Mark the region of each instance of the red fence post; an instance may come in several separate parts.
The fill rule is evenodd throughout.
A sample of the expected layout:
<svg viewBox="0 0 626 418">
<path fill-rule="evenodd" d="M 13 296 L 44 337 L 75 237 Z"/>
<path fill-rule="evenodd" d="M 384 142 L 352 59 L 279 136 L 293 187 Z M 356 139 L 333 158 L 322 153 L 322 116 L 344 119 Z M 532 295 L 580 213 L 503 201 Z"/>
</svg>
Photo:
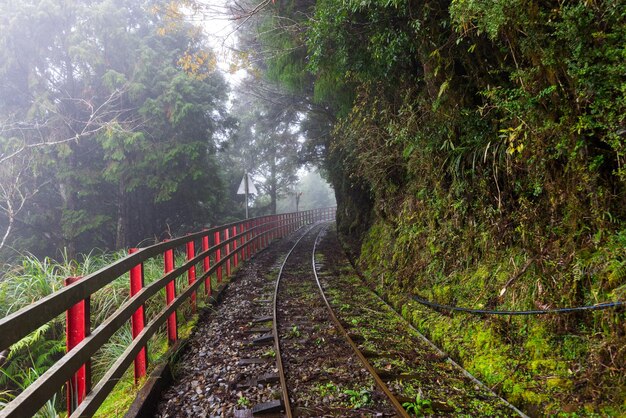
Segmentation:
<svg viewBox="0 0 626 418">
<path fill-rule="evenodd" d="M 234 237 L 238 236 L 237 235 L 237 226 L 233 226 L 232 229 L 232 237 L 235 238 L 232 243 L 232 250 L 234 258 L 234 267 L 237 268 L 239 259 L 239 254 L 237 250 L 238 246 L 238 239 Z"/>
<path fill-rule="evenodd" d="M 90 314 L 89 297 L 77 303 L 67 310 L 66 315 L 66 347 L 68 353 L 71 350 L 88 336 L 90 331 Z M 72 413 L 85 398 L 91 389 L 91 362 L 89 361 L 81 366 L 67 383 L 67 405 L 68 415 Z M 65 279 L 65 285 L 68 286 L 82 279 L 82 277 L 70 277 Z"/>
<path fill-rule="evenodd" d="M 252 221 L 247 221 L 245 225 L 246 237 L 245 243 L 248 244 L 245 251 L 246 255 L 246 259 L 250 259 L 252 252 L 252 242 L 250 242 L 252 238 L 252 234 L 250 231 L 250 229 L 252 225 Z"/>
<path fill-rule="evenodd" d="M 265 221 L 266 223 L 266 232 L 267 230 L 265 246 L 266 247 L 269 245 L 273 238 L 273 233 L 275 233 L 271 230 L 272 228 L 272 222 L 273 218 L 271 216 L 267 216 Z"/>
<path fill-rule="evenodd" d="M 195 257 L 195 245 L 193 240 L 186 243 L 186 253 L 188 261 Z M 188 284 L 191 285 L 195 282 L 196 278 L 196 274 L 195 265 L 193 265 L 189 268 L 188 272 Z M 194 291 L 190 297 L 190 301 L 192 309 L 192 313 L 195 314 L 197 306 L 196 297 L 196 292 Z"/>
<path fill-rule="evenodd" d="M 278 239 L 282 238 L 283 234 L 283 226 L 282 215 L 278 214 L 277 216 L 276 214 L 276 218 L 277 224 L 276 222 L 277 228 L 276 232 L 277 232 L 276 238 Z"/>
<path fill-rule="evenodd" d="M 254 247 L 255 241 L 253 241 L 254 239 L 254 231 L 252 231 L 252 228 L 254 228 L 254 221 L 248 221 L 248 224 L 246 225 L 246 229 L 248 232 L 248 243 L 251 245 L 248 245 L 248 259 L 250 259 L 254 254 Z"/>
<path fill-rule="evenodd" d="M 217 247 L 215 251 L 215 262 L 216 264 L 220 262 L 221 258 L 221 248 Z M 222 281 L 222 267 L 220 264 L 217 269 L 217 274 L 216 272 L 217 279 L 217 283 L 221 283 Z M 214 244 L 215 246 L 219 246 L 220 242 L 220 231 L 216 231 L 215 233 L 214 231 Z"/>
<path fill-rule="evenodd" d="M 205 292 L 207 296 L 211 296 L 211 277 L 207 276 L 205 279 Z M 205 274 L 210 268 L 210 257 L 207 255 L 203 260 L 203 270 Z M 202 251 L 204 252 L 209 249 L 209 239 L 208 235 L 202 238 Z"/>
<path fill-rule="evenodd" d="M 173 345 L 177 340 L 177 315 L 175 310 L 168 317 L 167 322 L 168 344 Z M 173 249 L 165 250 L 164 257 L 164 265 L 165 263 L 164 272 L 166 274 L 174 270 L 174 262 Z M 167 306 L 171 304 L 175 298 L 175 279 L 173 279 L 166 284 L 166 300 Z"/>
<path fill-rule="evenodd" d="M 246 260 L 246 254 L 244 246 L 245 242 L 245 238 L 246 234 L 244 233 L 245 231 L 245 223 L 241 223 L 239 226 L 239 232 L 241 236 L 239 240 L 240 254 L 240 260 L 242 261 Z"/>
<path fill-rule="evenodd" d="M 275 234 L 275 239 L 279 239 L 281 236 L 281 230 L 282 226 L 281 219 L 280 215 L 275 215 L 275 230 L 276 236 Z"/>
<path fill-rule="evenodd" d="M 250 221 L 249 229 L 250 231 L 250 237 L 249 239 L 251 240 L 250 255 L 253 256 L 256 254 L 257 241 L 256 238 L 257 233 L 256 226 L 256 224 L 257 226 L 256 219 Z"/>
<path fill-rule="evenodd" d="M 130 294 L 131 298 L 139 292 L 144 287 L 143 268 L 143 264 L 141 263 L 130 269 Z M 147 365 L 147 348 L 144 346 L 134 360 L 134 373 L 135 385 L 139 382 L 140 379 L 146 375 Z M 145 324 L 144 307 L 142 304 L 133 314 L 131 318 L 131 327 L 133 339 L 135 339 L 141 332 L 144 328 Z M 129 254 L 137 253 L 138 249 L 136 248 L 129 248 Z"/>
<path fill-rule="evenodd" d="M 284 214 L 280 215 L 280 226 L 281 224 L 280 233 L 280 237 L 283 238 L 286 234 L 286 216 L 287 215 Z"/>
<path fill-rule="evenodd" d="M 226 246 L 226 253 L 225 255 L 227 260 L 226 261 L 226 277 L 230 277 L 231 273 L 231 260 L 230 256 L 231 252 L 231 247 L 232 243 L 229 242 Z M 224 233 L 224 241 L 228 241 L 230 237 L 229 234 L 229 228 L 225 228 Z"/>
</svg>

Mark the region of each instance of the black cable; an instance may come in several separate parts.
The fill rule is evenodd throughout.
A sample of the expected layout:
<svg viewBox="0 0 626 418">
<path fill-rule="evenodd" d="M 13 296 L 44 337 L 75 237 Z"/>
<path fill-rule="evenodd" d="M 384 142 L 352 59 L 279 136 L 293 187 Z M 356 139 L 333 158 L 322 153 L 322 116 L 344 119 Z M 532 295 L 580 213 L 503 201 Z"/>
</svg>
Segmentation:
<svg viewBox="0 0 626 418">
<path fill-rule="evenodd" d="M 622 301 L 608 302 L 601 303 L 594 305 L 570 308 L 564 308 L 541 310 L 515 311 L 503 311 L 489 310 L 473 309 L 440 304 L 423 299 L 417 296 L 413 296 L 413 299 L 420 304 L 436 309 L 451 311 L 456 311 L 480 315 L 531 315 L 554 314 L 591 310 L 599 310 L 622 306 L 626 306 L 626 302 Z"/>
</svg>

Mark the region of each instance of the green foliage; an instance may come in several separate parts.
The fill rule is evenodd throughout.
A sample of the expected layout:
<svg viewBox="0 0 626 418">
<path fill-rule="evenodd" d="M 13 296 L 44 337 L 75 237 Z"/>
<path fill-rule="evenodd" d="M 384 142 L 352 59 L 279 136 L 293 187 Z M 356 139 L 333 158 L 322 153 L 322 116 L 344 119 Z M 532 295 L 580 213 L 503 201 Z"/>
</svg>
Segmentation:
<svg viewBox="0 0 626 418">
<path fill-rule="evenodd" d="M 474 29 L 479 36 L 483 32 L 487 34 L 490 39 L 495 39 L 499 34 L 501 29 L 508 23 L 515 20 L 516 15 L 524 6 L 523 1 L 503 1 L 501 0 L 487 3 L 471 0 L 453 0 L 450 9 L 450 13 L 453 24 L 456 25 L 459 32 L 466 32 Z"/>
<path fill-rule="evenodd" d="M 302 39 L 295 37 L 287 30 L 281 30 L 279 19 L 269 15 L 259 29 L 262 43 L 272 49 L 271 57 L 267 61 L 267 68 L 264 75 L 269 79 L 280 84 L 289 91 L 295 93 L 300 92 L 306 88 L 309 76 L 306 71 L 305 56 L 306 50 L 304 47 Z"/>
<path fill-rule="evenodd" d="M 75 276 L 86 276 L 124 257 L 127 252 L 121 251 L 117 253 L 93 253 L 83 256 L 80 262 L 70 260 L 66 257 L 61 263 L 48 258 L 40 260 L 31 255 L 24 256 L 20 263 L 5 266 L 6 272 L 0 283 L 0 300 L 13 302 L 0 304 L 0 315 L 5 316 L 46 296 L 62 287 L 65 278 Z M 63 314 L 40 327 L 32 333 L 10 347 L 6 363 L 2 365 L 0 377 L 0 406 L 30 385 L 36 378 L 47 370 L 66 352 L 65 333 L 65 315 Z M 129 288 L 128 275 L 123 275 L 90 296 L 91 328 L 97 327 L 118 310 L 129 298 Z M 120 328 L 92 357 L 92 371 L 94 383 L 117 361 L 133 340 L 129 322 Z M 119 384 L 99 410 L 97 416 L 110 416 L 124 413 L 133 400 L 138 388 L 134 383 L 131 366 Z M 165 332 L 156 334 L 148 341 L 148 351 L 151 359 L 149 367 L 153 367 L 168 348 Z M 159 256 L 143 262 L 144 284 L 148 285 L 163 276 L 163 261 Z M 187 304 L 179 310 L 179 339 L 187 338 L 195 326 L 198 316 L 193 316 Z M 149 320 L 166 307 L 164 289 L 144 304 L 146 318 Z M 63 408 L 63 402 L 56 403 L 63 395 L 60 391 L 40 413 L 54 416 L 56 407 Z M 186 277 L 176 281 L 177 295 L 188 286 Z M 175 263 L 180 266 L 187 260 L 183 252 L 176 254 Z"/>
<path fill-rule="evenodd" d="M 223 78 L 207 64 L 193 72 L 186 68 L 180 57 L 196 56 L 210 63 L 211 54 L 197 30 L 182 22 L 169 30 L 163 31 L 152 11 L 154 4 L 144 1 L 99 0 L 91 3 L 79 2 L 69 9 L 41 0 L 30 0 L 24 5 L 3 4 L 0 9 L 5 18 L 0 23 L 0 55 L 4 58 L 0 67 L 0 118 L 4 121 L 0 146 L 4 152 L 19 150 L 20 146 L 56 142 L 60 144 L 27 147 L 19 159 L 23 182 L 18 185 L 21 196 L 26 196 L 21 218 L 12 232 L 11 246 L 28 249 L 39 254 L 52 254 L 55 248 L 67 247 L 72 255 L 96 246 L 120 248 L 149 236 L 160 235 L 167 228 L 179 230 L 213 221 L 221 214 L 220 198 L 224 192 L 216 159 L 215 137 L 227 129 L 230 123 L 224 108 L 227 87 Z M 11 181 L 15 174 L 1 171 L 2 183 Z M 9 210 L 1 210 L 0 226 L 4 226 Z M 47 240 L 32 239 L 46 231 Z M 140 210 L 142 220 L 130 222 Z"/>
<path fill-rule="evenodd" d="M 462 306 L 513 309 L 583 305 L 622 298 L 624 292 L 623 247 L 616 243 L 624 230 L 624 115 L 626 111 L 624 51 L 626 13 L 618 2 L 573 2 L 550 6 L 542 3 L 457 1 L 410 4 L 383 1 L 347 2 L 319 1 L 308 27 L 309 69 L 316 78 L 317 99 L 333 103 L 333 82 L 340 93 L 345 88 L 351 92 L 340 108 L 326 163 L 338 195 L 340 230 L 352 234 L 371 214 L 369 205 L 355 202 L 373 200 L 375 224 L 369 230 L 361 250 L 361 263 L 371 274 L 374 285 L 406 310 L 425 331 L 464 361 L 468 367 L 515 402 L 555 412 L 563 403 L 594 402 L 596 411 L 608 411 L 620 401 L 624 380 L 609 371 L 623 368 L 623 362 L 604 368 L 598 360 L 623 345 L 623 314 L 612 312 L 574 317 L 529 319 L 525 324 L 488 321 L 473 324 L 456 317 L 451 320 L 408 307 L 402 295 L 417 293 L 438 301 Z M 572 382 L 590 379 L 596 387 L 571 396 Z M 602 344 L 593 342 L 600 332 Z"/>
<path fill-rule="evenodd" d="M 14 384 L 22 390 L 26 388 L 32 383 L 39 378 L 40 374 L 35 368 L 28 368 L 30 369 L 20 371 L 17 373 L 11 373 L 11 371 L 0 369 L 0 374 L 6 377 Z M 58 418 L 57 407 L 57 400 L 59 396 L 55 393 L 34 416 L 36 418 Z M 14 395 L 9 391 L 0 391 L 0 409 L 14 398 Z"/>
<path fill-rule="evenodd" d="M 336 395 L 339 391 L 339 388 L 332 382 L 327 382 L 325 383 L 321 383 L 317 385 L 313 388 L 315 392 L 317 392 L 320 397 L 323 398 L 328 396 L 332 396 Z"/>
<path fill-rule="evenodd" d="M 364 387 L 359 390 L 346 389 L 342 392 L 348 396 L 348 404 L 351 408 L 356 409 L 364 407 L 372 403 L 372 395 L 370 391 Z"/>
<path fill-rule="evenodd" d="M 287 334 L 287 338 L 297 338 L 301 337 L 301 333 L 297 325 L 293 325 L 291 329 L 289 330 Z"/>
<path fill-rule="evenodd" d="M 0 299 L 7 302 L 0 305 L 0 315 L 6 316 L 62 288 L 66 277 L 82 276 L 92 273 L 118 259 L 124 254 L 98 254 L 92 253 L 83 257 L 82 264 L 66 258 L 61 263 L 48 258 L 40 260 L 32 255 L 25 255 L 19 264 L 7 267 L 7 271 L 0 282 Z M 31 383 L 30 378 L 34 373 L 39 375 L 49 368 L 66 351 L 65 340 L 65 316 L 61 315 L 40 327 L 32 333 L 10 347 L 7 363 L 3 367 L 3 375 L 0 375 L 0 386 L 7 388 L 25 388 Z M 123 297 L 119 297 L 119 291 L 115 289 L 116 285 L 110 286 L 99 292 L 90 300 L 93 314 L 92 323 L 98 325 L 128 296 L 127 283 Z M 119 356 L 111 357 L 109 365 Z M 95 369 L 98 374 L 100 370 L 96 365 Z"/>
<path fill-rule="evenodd" d="M 406 402 L 402 404 L 402 405 L 408 413 L 420 417 L 425 416 L 428 414 L 433 414 L 432 403 L 430 400 L 422 398 L 421 392 L 416 395 L 414 402 Z"/>
<path fill-rule="evenodd" d="M 246 408 L 250 406 L 251 404 L 250 400 L 244 396 L 240 396 L 237 401 L 237 406 L 242 408 Z"/>
</svg>

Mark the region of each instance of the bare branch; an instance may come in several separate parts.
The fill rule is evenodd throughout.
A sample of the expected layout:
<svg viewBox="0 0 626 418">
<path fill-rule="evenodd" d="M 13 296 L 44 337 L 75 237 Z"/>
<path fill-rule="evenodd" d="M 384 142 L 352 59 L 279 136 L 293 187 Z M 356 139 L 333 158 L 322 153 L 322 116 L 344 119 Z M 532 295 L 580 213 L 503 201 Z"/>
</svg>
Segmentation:
<svg viewBox="0 0 626 418">
<path fill-rule="evenodd" d="M 95 108 L 92 102 L 86 99 L 80 99 L 68 98 L 68 100 L 78 102 L 91 110 L 87 120 L 81 121 L 74 120 L 62 114 L 55 109 L 47 109 L 49 114 L 56 115 L 56 119 L 50 118 L 42 122 L 35 121 L 31 123 L 23 122 L 3 122 L 0 126 L 0 134 L 11 135 L 19 134 L 22 138 L 22 143 L 14 147 L 12 151 L 6 151 L 0 155 L 0 166 L 28 150 L 64 144 L 90 136 L 108 128 L 113 124 L 119 124 L 117 117 L 130 109 L 119 109 L 116 105 L 121 96 L 128 88 L 114 90 L 100 105 Z M 42 131 L 52 126 L 55 120 L 62 120 L 67 127 L 82 126 L 81 131 L 75 131 L 73 136 L 57 139 L 48 139 Z M 32 136 L 29 132 L 37 133 Z M 34 142 L 29 142 L 29 137 L 31 141 L 36 138 Z"/>
</svg>

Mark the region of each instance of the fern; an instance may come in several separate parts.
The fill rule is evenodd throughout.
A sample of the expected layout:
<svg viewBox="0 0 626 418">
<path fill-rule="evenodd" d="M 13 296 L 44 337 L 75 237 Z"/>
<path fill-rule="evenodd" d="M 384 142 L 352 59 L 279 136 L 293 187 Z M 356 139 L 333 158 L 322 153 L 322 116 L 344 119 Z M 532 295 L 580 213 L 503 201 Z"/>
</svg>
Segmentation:
<svg viewBox="0 0 626 418">
<path fill-rule="evenodd" d="M 38 328 L 30 334 L 11 346 L 10 351 L 8 357 L 9 360 L 14 359 L 17 354 L 23 350 L 33 346 L 38 342 L 42 340 L 45 335 L 50 329 L 50 324 L 46 323 Z"/>
</svg>

